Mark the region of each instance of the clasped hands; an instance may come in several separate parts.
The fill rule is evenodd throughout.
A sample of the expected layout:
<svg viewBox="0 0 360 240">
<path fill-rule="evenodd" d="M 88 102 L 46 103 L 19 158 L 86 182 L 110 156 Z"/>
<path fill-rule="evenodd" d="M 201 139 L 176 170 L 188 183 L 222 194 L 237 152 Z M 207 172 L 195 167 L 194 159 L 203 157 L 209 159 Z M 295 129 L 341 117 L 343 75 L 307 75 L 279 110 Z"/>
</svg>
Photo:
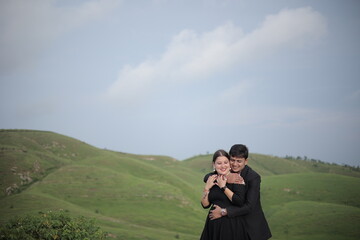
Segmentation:
<svg viewBox="0 0 360 240">
<path fill-rule="evenodd" d="M 217 185 L 220 187 L 224 187 L 226 184 L 227 183 L 244 184 L 245 183 L 243 178 L 237 173 L 231 173 L 226 176 L 219 176 L 215 174 L 209 177 L 205 188 L 209 189 L 208 190 L 215 185 Z M 222 217 L 221 210 L 221 209 L 218 205 L 214 205 L 212 210 L 210 210 L 209 216 L 210 220 L 214 220 Z"/>
<path fill-rule="evenodd" d="M 218 185 L 220 188 L 225 186 L 226 184 L 227 183 L 244 184 L 244 179 L 237 173 L 229 173 L 228 175 L 224 176 L 225 175 L 220 175 L 214 174 L 210 176 L 209 177 L 206 183 L 205 189 L 208 190 L 210 190 L 214 185 Z"/>
</svg>

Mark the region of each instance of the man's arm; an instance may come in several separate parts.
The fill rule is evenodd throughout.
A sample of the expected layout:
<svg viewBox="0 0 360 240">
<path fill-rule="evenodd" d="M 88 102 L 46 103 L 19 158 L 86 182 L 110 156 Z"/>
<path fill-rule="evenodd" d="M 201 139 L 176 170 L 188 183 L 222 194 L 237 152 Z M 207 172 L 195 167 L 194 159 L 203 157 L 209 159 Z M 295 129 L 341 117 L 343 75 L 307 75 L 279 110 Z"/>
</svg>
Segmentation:
<svg viewBox="0 0 360 240">
<path fill-rule="evenodd" d="M 224 192 L 229 199 L 230 201 L 231 199 L 232 204 L 241 207 L 245 202 L 245 182 L 243 178 L 237 173 L 230 173 L 227 177 L 226 181 L 227 183 L 228 188 L 226 188 Z"/>
<path fill-rule="evenodd" d="M 246 194 L 245 191 L 246 191 L 245 184 L 231 184 L 230 187 L 234 194 L 232 196 L 231 200 L 233 205 L 240 207 L 242 207 L 244 204 L 246 200 L 245 195 Z"/>
<path fill-rule="evenodd" d="M 227 208 L 227 215 L 230 217 L 234 217 L 238 216 L 245 215 L 251 212 L 255 206 L 259 203 L 260 193 L 260 187 L 261 179 L 259 175 L 249 181 L 248 184 L 248 188 L 246 196 L 245 204 L 241 207 L 237 207 L 232 205 Z"/>
<path fill-rule="evenodd" d="M 209 216 L 211 220 L 219 218 L 225 215 L 227 215 L 230 217 L 234 217 L 248 214 L 253 209 L 256 204 L 258 204 L 260 192 L 260 184 L 261 180 L 260 176 L 256 176 L 256 177 L 247 182 L 248 188 L 245 203 L 242 207 L 239 207 L 232 205 L 226 208 L 226 211 L 221 212 L 221 208 L 217 206 L 213 206 L 215 207 L 212 211 L 211 209 Z"/>
</svg>

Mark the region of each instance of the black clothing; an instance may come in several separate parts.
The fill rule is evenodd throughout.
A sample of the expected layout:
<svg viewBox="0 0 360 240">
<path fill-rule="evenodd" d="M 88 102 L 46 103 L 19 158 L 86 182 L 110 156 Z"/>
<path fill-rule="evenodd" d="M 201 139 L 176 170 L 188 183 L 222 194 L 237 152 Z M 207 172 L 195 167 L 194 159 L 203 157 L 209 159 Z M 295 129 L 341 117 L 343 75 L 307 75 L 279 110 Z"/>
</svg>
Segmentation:
<svg viewBox="0 0 360 240">
<path fill-rule="evenodd" d="M 210 220 L 208 214 L 205 224 L 200 240 L 248 240 L 243 217 L 235 217 L 231 218 L 227 216 L 222 217 L 214 220 Z M 231 202 L 222 190 L 215 184 L 210 190 L 208 197 L 210 204 L 209 206 L 203 206 L 204 208 L 208 208 L 212 205 L 217 205 L 222 208 L 226 208 L 233 204 L 243 205 L 245 200 L 244 196 L 245 192 L 245 186 L 238 184 L 226 184 L 229 189 L 234 192 Z"/>
<path fill-rule="evenodd" d="M 247 164 L 240 174 L 243 178 L 245 182 L 245 202 L 241 207 L 233 205 L 233 204 L 226 207 L 227 211 L 227 216 L 230 218 L 234 218 L 242 217 L 245 221 L 245 226 L 249 236 L 250 240 L 266 240 L 272 237 L 272 235 L 266 219 L 261 206 L 260 197 L 260 190 L 261 176 L 251 168 Z M 205 176 L 204 180 L 208 178 L 208 177 L 215 173 L 210 173 Z"/>
</svg>

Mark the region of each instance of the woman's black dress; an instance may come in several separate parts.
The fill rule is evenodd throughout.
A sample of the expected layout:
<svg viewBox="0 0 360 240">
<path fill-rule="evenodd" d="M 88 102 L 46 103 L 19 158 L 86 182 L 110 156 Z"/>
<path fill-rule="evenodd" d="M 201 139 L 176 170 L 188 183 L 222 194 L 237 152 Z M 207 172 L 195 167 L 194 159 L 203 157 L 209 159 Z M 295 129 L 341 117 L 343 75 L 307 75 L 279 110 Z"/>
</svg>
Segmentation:
<svg viewBox="0 0 360 240">
<path fill-rule="evenodd" d="M 237 217 L 229 218 L 228 216 L 224 216 L 220 218 L 214 220 L 210 220 L 208 213 L 205 224 L 200 240 L 249 240 L 248 235 L 246 231 L 243 217 Z M 211 188 L 208 197 L 210 205 L 217 205 L 222 208 L 225 208 L 230 205 L 235 204 L 240 206 L 244 203 L 245 195 L 245 186 L 241 184 L 226 184 L 228 188 L 234 192 L 233 199 L 232 203 L 222 190 L 216 185 Z M 205 209 L 211 206 L 203 206 Z"/>
</svg>

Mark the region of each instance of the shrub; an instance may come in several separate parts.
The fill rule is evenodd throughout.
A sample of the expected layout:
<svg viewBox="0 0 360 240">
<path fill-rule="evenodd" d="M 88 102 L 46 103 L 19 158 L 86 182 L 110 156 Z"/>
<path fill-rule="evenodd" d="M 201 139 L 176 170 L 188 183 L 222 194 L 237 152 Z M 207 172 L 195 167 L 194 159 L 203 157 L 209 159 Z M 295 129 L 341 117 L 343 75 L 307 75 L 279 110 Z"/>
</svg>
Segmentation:
<svg viewBox="0 0 360 240">
<path fill-rule="evenodd" d="M 81 240 L 99 240 L 106 239 L 106 233 L 102 231 L 99 227 L 95 225 L 95 220 L 82 217 L 73 218 L 61 211 L 54 212 L 50 211 L 46 213 L 40 213 L 37 215 L 28 215 L 24 217 L 17 217 L 12 219 L 7 223 L 0 227 L 0 240 L 16 240 L 20 239 L 35 240 Z"/>
</svg>

